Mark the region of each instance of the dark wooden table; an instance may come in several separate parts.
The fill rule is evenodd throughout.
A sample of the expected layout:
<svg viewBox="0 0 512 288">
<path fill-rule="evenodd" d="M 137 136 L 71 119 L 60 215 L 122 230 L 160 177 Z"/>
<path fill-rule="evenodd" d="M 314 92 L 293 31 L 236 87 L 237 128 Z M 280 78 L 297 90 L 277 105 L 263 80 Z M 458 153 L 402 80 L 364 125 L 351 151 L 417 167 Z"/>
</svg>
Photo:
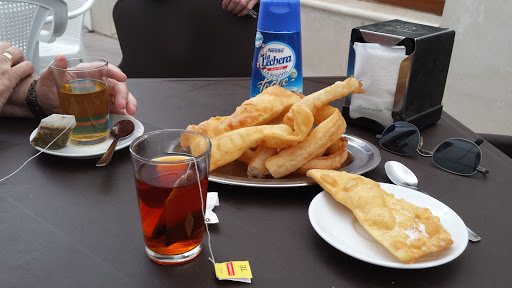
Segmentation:
<svg viewBox="0 0 512 288">
<path fill-rule="evenodd" d="M 145 256 L 129 152 L 126 148 L 115 153 L 112 162 L 106 167 L 95 167 L 96 159 L 82 160 L 65 158 L 42 154 L 30 162 L 14 176 L 0 183 L 0 287 L 286 287 L 509 287 L 512 229 L 509 222 L 512 197 L 510 191 L 512 160 L 487 142 L 480 146 L 483 153 L 482 165 L 492 172 L 488 175 L 458 176 L 436 168 L 430 159 L 419 156 L 402 157 L 381 150 L 382 161 L 376 168 L 364 175 L 376 181 L 390 183 L 382 167 L 387 160 L 398 160 L 410 167 L 417 175 L 422 188 L 457 212 L 466 224 L 482 236 L 483 241 L 469 244 L 464 253 L 452 262 L 433 268 L 418 270 L 403 270 L 380 267 L 357 260 L 333 248 L 316 233 L 308 220 L 308 205 L 321 190 L 319 186 L 279 189 L 251 188 L 210 183 L 209 191 L 219 191 L 220 205 L 214 209 L 221 222 L 211 226 L 213 252 L 218 262 L 249 259 L 254 276 L 252 284 L 216 280 L 206 249 L 191 263 L 178 266 L 161 266 L 153 263 Z M 192 123 L 198 123 L 212 116 L 231 114 L 240 103 L 249 97 L 249 79 L 196 80 L 147 79 L 129 79 L 128 86 L 140 102 L 136 117 L 145 125 L 146 131 L 164 128 L 183 128 Z M 29 134 L 39 123 L 34 120 L 0 118 L 0 179 L 9 174 L 38 152 L 28 143 Z M 460 137 L 474 140 L 478 135 L 444 112 L 442 118 L 436 125 L 422 131 L 425 149 L 431 149 L 447 138 Z M 303 90 L 307 94 L 332 84 L 333 78 L 305 79 Z M 378 146 L 374 134 L 354 127 L 348 127 L 347 133 L 360 137 Z"/>
</svg>

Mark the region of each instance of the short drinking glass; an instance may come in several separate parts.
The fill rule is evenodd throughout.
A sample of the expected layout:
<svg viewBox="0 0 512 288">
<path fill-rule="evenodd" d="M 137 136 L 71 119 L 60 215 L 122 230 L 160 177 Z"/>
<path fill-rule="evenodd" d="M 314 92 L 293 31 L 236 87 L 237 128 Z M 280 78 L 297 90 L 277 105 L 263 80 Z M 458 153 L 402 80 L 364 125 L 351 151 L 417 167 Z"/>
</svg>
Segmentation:
<svg viewBox="0 0 512 288">
<path fill-rule="evenodd" d="M 165 265 L 186 262 L 196 257 L 202 249 L 202 242 L 205 225 L 204 216 L 209 170 L 211 142 L 207 137 L 195 132 L 177 129 L 169 129 L 150 132 L 135 139 L 130 146 L 131 157 L 138 199 L 139 209 L 147 256 L 154 262 Z"/>
<path fill-rule="evenodd" d="M 55 61 L 50 64 L 52 69 L 58 93 L 60 105 L 63 114 L 74 115 L 76 120 L 77 124 L 72 133 L 70 139 L 71 144 L 78 145 L 92 145 L 101 143 L 108 139 L 110 124 L 109 115 L 109 94 L 107 90 L 108 61 L 102 58 L 85 56 L 77 58 L 69 58 L 64 61 Z"/>
</svg>

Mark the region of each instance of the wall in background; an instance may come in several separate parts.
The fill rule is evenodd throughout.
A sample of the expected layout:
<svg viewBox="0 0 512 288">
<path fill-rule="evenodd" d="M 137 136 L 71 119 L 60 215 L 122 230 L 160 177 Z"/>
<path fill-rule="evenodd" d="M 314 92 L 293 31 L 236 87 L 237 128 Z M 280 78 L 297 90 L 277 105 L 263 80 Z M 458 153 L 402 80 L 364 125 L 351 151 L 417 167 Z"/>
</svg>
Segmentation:
<svg viewBox="0 0 512 288">
<path fill-rule="evenodd" d="M 452 28 L 456 31 L 456 35 L 444 97 L 445 109 L 457 119 L 477 132 L 483 132 L 512 135 L 512 36 L 510 29 L 512 28 L 512 19 L 509 14 L 512 9 L 512 1 L 508 0 L 483 1 L 477 0 L 450 0 L 446 2 L 441 26 Z"/>
<path fill-rule="evenodd" d="M 302 30 L 304 74 L 308 76 L 346 75 L 350 31 L 354 27 L 397 18 L 402 20 L 436 26 L 452 28 L 457 31 L 443 100 L 444 110 L 476 132 L 512 135 L 512 85 L 509 84 L 512 79 L 512 35 L 509 30 L 512 26 L 512 19 L 509 14 L 512 9 L 512 1 L 508 0 L 485 1 L 475 0 L 446 0 L 443 17 L 416 11 L 354 0 L 302 0 Z"/>
<path fill-rule="evenodd" d="M 509 111 L 512 107 L 512 87 L 509 83 L 512 78 L 512 57 L 509 51 L 512 46 L 512 37 L 509 30 L 512 25 L 512 19 L 508 14 L 512 9 L 512 1 L 506 0 L 487 1 L 473 0 L 447 0 L 442 17 L 432 14 L 375 3 L 353 0 L 301 0 L 303 60 L 304 76 L 337 76 L 346 74 L 350 32 L 353 27 L 394 19 L 398 19 L 435 26 L 448 27 L 456 30 L 456 38 L 443 101 L 444 109 L 475 132 L 480 132 L 512 135 L 512 117 Z M 112 12 L 115 0 L 97 1 L 91 10 L 93 31 L 115 38 L 117 37 L 112 18 Z"/>
<path fill-rule="evenodd" d="M 301 0 L 301 14 L 304 75 L 309 76 L 320 76 L 345 75 L 347 71 L 347 63 L 351 32 L 352 28 L 377 22 L 399 19 L 438 27 L 441 22 L 441 17 L 432 14 L 375 3 L 353 0 Z"/>
<path fill-rule="evenodd" d="M 95 2 L 91 9 L 91 14 L 92 30 L 96 32 L 113 38 L 117 38 L 117 34 L 115 29 L 115 25 L 114 25 L 112 13 L 114 5 L 117 0 L 100 0 Z"/>
</svg>

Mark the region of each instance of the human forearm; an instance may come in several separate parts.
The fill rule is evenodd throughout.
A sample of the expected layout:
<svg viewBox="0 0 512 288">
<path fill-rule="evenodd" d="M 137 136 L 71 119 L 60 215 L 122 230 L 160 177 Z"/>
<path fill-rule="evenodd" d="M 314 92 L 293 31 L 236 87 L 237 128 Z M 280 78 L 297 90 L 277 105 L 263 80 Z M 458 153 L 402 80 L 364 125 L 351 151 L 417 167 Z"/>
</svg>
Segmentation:
<svg viewBox="0 0 512 288">
<path fill-rule="evenodd" d="M 37 76 L 30 76 L 21 80 L 18 84 L 14 89 L 10 96 L 7 100 L 0 112 L 0 116 L 5 117 L 35 118 L 29 109 L 26 103 L 25 98 L 27 94 L 29 86 L 36 77 Z"/>
</svg>

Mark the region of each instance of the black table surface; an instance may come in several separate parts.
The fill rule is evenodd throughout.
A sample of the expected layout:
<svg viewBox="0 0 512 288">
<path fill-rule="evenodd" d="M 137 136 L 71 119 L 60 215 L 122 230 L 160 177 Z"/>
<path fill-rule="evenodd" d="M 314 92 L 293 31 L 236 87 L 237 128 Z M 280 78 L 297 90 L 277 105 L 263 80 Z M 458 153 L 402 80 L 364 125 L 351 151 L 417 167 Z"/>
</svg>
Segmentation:
<svg viewBox="0 0 512 288">
<path fill-rule="evenodd" d="M 413 270 L 384 268 L 358 260 L 341 252 L 327 243 L 315 232 L 308 218 L 308 208 L 311 201 L 322 189 L 317 185 L 294 188 L 255 188 L 209 183 L 209 191 L 219 191 L 220 205 L 214 209 L 220 220 L 220 224 L 210 225 L 212 247 L 216 262 L 249 260 L 254 277 L 251 284 L 216 280 L 207 247 L 193 262 L 176 266 L 161 266 L 150 261 L 145 255 L 129 152 L 127 148 L 116 152 L 110 164 L 104 167 L 95 167 L 96 159 L 73 159 L 42 154 L 26 164 L 17 174 L 0 183 L 0 287 L 310 287 L 509 287 L 512 230 L 509 209 L 512 198 L 510 191 L 512 160 L 489 143 L 483 143 L 481 147 L 483 154 L 482 166 L 492 171 L 488 175 L 458 176 L 435 167 L 431 160 L 418 155 L 403 157 L 381 150 L 382 160 L 376 168 L 363 175 L 376 181 L 390 183 L 382 166 L 389 160 L 398 160 L 412 169 L 419 179 L 419 187 L 450 207 L 475 231 L 484 239 L 478 243 L 469 243 L 465 251 L 453 261 L 433 268 Z M 128 79 L 128 87 L 140 102 L 136 116 L 144 125 L 146 131 L 168 128 L 184 128 L 189 124 L 198 123 L 213 116 L 228 115 L 249 96 L 249 79 Z M 38 124 L 37 120 L 0 118 L 0 179 L 10 174 L 38 151 L 30 145 L 28 137 Z M 422 131 L 425 149 L 432 149 L 446 138 L 459 137 L 474 140 L 478 136 L 444 111 L 442 117 L 437 124 Z M 309 78 L 304 81 L 305 95 L 333 84 L 336 78 Z M 377 146 L 374 133 L 349 126 L 346 133 L 360 137 Z"/>
</svg>

